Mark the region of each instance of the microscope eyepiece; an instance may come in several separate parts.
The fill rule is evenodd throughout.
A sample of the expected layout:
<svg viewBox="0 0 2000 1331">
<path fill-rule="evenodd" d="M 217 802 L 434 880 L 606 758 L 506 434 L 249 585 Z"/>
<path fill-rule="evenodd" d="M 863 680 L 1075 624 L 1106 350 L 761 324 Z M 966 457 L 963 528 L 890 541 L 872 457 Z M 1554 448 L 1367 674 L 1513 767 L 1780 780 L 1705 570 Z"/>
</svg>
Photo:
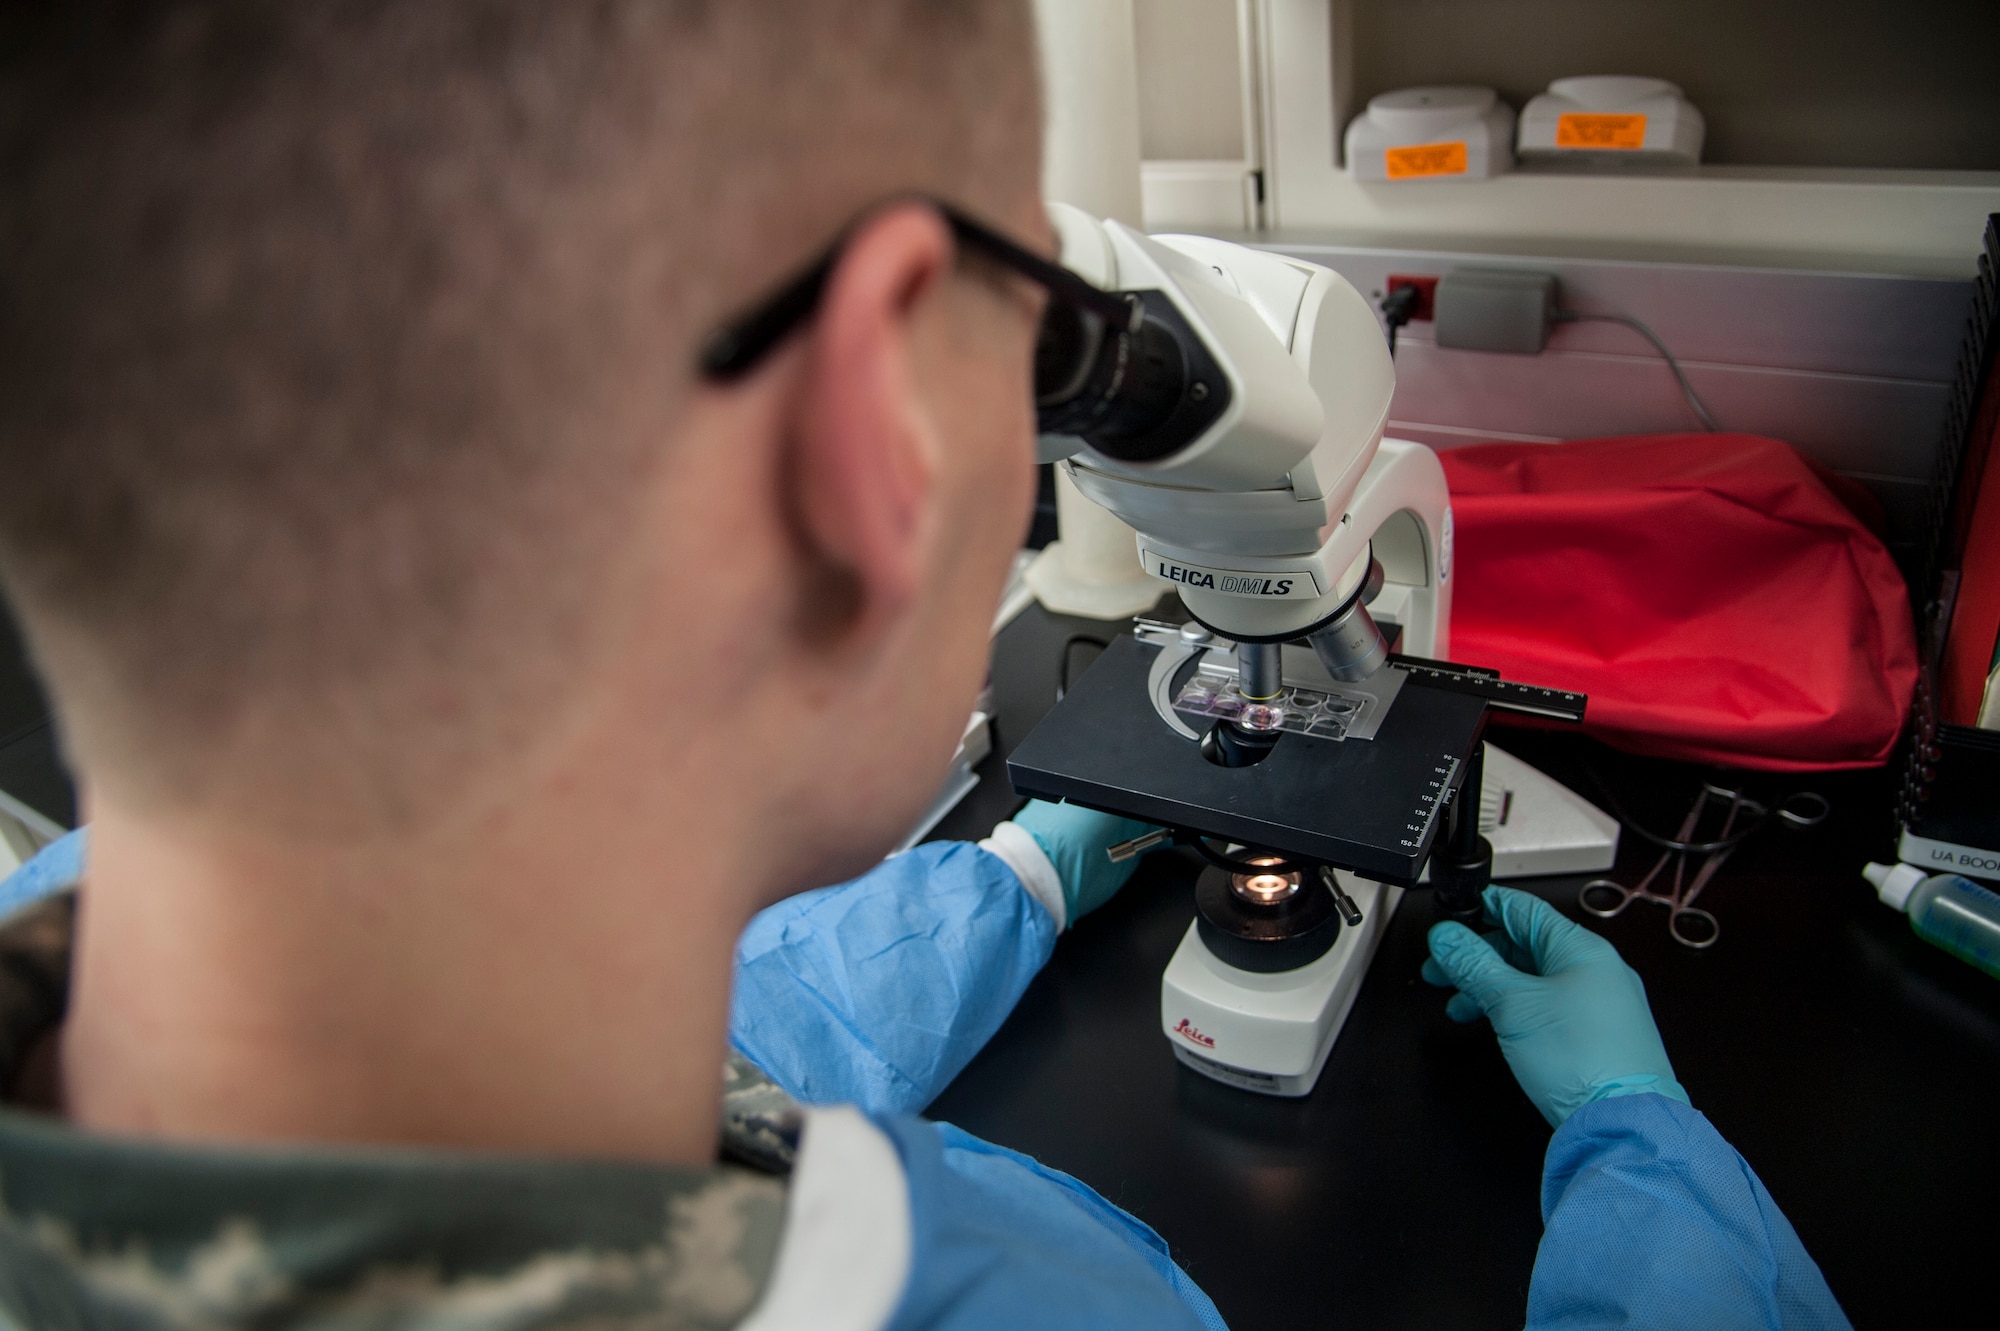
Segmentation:
<svg viewBox="0 0 2000 1331">
<path fill-rule="evenodd" d="M 1089 309 L 1053 300 L 1042 322 L 1035 355 L 1035 388 L 1040 434 L 1078 437 L 1104 456 L 1127 462 L 1158 462 L 1171 457 L 1199 439 L 1224 413 L 1230 398 L 1227 378 L 1198 335 L 1162 291 L 1126 293 L 1141 309 L 1130 327 L 1114 328 Z"/>
<path fill-rule="evenodd" d="M 1105 343 L 1114 337 L 1102 317 L 1078 305 L 1051 298 L 1040 324 L 1034 365 L 1036 405 L 1045 429 L 1052 416 L 1064 416 L 1084 393 L 1091 380 Z"/>
</svg>

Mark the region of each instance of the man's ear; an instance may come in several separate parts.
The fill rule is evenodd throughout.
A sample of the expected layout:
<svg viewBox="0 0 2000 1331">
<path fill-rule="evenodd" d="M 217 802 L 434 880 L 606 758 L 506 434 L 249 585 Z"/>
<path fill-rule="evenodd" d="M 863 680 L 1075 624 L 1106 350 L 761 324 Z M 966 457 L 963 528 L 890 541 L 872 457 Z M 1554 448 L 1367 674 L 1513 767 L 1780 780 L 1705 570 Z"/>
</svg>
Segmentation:
<svg viewBox="0 0 2000 1331">
<path fill-rule="evenodd" d="M 950 234 L 935 213 L 915 205 L 887 211 L 871 219 L 850 237 L 824 287 L 789 428 L 791 502 L 806 557 L 817 565 L 819 592 L 836 591 L 837 608 L 821 605 L 816 619 L 837 618 L 849 631 L 889 621 L 915 598 L 926 571 L 937 440 L 919 392 L 919 320 L 940 289 L 953 255 Z"/>
</svg>

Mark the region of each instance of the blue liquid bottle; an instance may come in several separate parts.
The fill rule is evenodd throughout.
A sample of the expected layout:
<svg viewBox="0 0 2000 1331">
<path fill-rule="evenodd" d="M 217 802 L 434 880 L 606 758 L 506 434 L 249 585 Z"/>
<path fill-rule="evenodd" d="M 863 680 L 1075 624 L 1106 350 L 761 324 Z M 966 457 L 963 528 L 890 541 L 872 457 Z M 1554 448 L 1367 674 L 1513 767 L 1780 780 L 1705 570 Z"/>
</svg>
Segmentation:
<svg viewBox="0 0 2000 1331">
<path fill-rule="evenodd" d="M 1954 873 L 1926 876 L 1921 869 L 1908 865 L 1870 864 L 1865 867 L 1864 876 L 1875 886 L 1883 902 L 1908 914 L 1913 929 L 1922 939 L 2000 979 L 2000 895 Z"/>
</svg>

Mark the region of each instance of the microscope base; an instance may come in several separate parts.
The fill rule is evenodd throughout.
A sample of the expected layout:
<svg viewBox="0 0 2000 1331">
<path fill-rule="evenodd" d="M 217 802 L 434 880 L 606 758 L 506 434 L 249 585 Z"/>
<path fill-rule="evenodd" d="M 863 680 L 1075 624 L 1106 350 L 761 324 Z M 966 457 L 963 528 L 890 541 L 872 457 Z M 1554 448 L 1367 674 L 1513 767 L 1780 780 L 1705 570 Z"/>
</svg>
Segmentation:
<svg viewBox="0 0 2000 1331">
<path fill-rule="evenodd" d="M 1162 1027 L 1179 1060 L 1198 1072 L 1237 1087 L 1269 1095 L 1299 1097 L 1312 1091 L 1403 891 L 1342 871 L 1339 880 L 1363 913 L 1361 925 L 1343 928 L 1333 947 L 1320 958 L 1296 970 L 1267 974 L 1248 972 L 1223 964 L 1207 949 L 1192 923 L 1162 977 Z"/>
</svg>

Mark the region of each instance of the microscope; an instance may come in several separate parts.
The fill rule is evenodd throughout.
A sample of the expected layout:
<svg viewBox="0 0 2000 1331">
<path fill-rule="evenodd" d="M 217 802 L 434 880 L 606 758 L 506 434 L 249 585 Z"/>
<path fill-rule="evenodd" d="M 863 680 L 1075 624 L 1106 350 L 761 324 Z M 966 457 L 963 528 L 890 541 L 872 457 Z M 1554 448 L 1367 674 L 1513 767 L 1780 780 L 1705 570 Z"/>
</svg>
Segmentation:
<svg viewBox="0 0 2000 1331">
<path fill-rule="evenodd" d="M 1448 663 L 1453 521 L 1443 469 L 1430 449 L 1385 437 L 1394 370 L 1375 312 L 1341 276 L 1323 268 L 1206 237 L 1147 235 L 1060 204 L 1050 208 L 1065 267 L 1125 306 L 1051 304 L 1036 356 L 1041 459 L 1062 465 L 1082 492 L 1135 527 L 1144 568 L 1171 584 L 1191 618 L 1182 625 L 1142 620 L 1098 659 L 1008 760 L 1015 790 L 1158 823 L 1163 830 L 1110 850 L 1117 860 L 1171 840 L 1191 847 L 1208 864 L 1196 886 L 1197 915 L 1162 977 L 1162 1027 L 1178 1059 L 1214 1079 L 1268 1095 L 1303 1096 L 1315 1085 L 1393 910 L 1427 868 L 1443 914 L 1476 921 L 1492 858 L 1477 826 L 1484 721 L 1494 706 L 1575 722 L 1583 716 L 1582 695 L 1501 681 L 1493 672 Z"/>
</svg>

